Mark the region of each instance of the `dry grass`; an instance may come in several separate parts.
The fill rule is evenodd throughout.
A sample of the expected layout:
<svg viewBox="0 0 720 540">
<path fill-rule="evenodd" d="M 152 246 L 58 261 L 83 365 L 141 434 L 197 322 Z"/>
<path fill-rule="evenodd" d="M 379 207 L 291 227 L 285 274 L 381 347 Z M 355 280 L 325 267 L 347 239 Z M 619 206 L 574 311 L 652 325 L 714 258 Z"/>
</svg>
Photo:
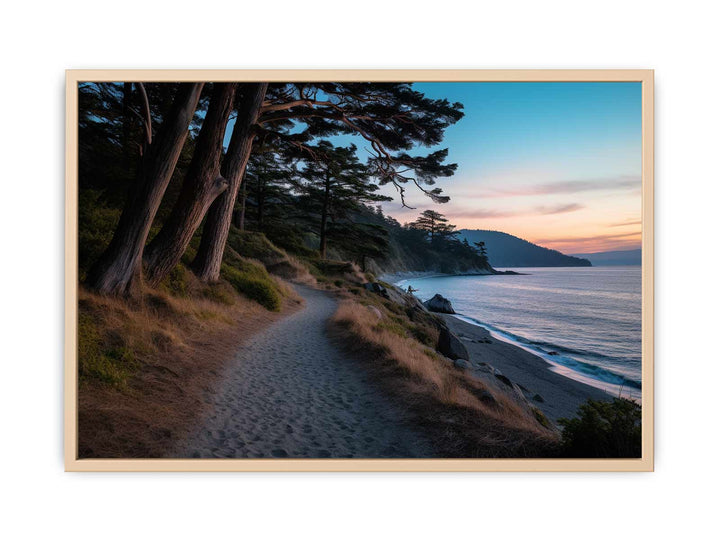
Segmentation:
<svg viewBox="0 0 720 540">
<path fill-rule="evenodd" d="M 405 329 L 411 323 L 382 305 L 366 306 L 357 301 L 347 299 L 342 301 L 331 322 L 331 331 L 376 375 L 378 380 L 398 399 L 402 401 L 435 439 L 437 447 L 449 457 L 516 457 L 549 455 L 555 451 L 558 436 L 539 422 L 532 409 L 523 405 L 501 390 L 486 386 L 482 382 L 455 368 L 431 349 L 410 336 Z"/>
<path fill-rule="evenodd" d="M 207 392 L 211 391 L 226 361 L 231 358 L 240 343 L 281 316 L 240 295 L 227 282 L 210 286 L 199 283 L 191 273 L 183 278 L 181 292 L 172 295 L 165 286 L 155 289 L 145 289 L 138 299 L 130 301 L 96 295 L 81 288 L 79 294 L 78 340 L 79 388 L 78 402 L 79 418 L 79 457 L 163 457 L 184 436 L 204 410 Z M 288 294 L 283 300 L 286 311 L 293 311 L 301 302 Z M 279 283 L 288 293 L 287 285 Z"/>
</svg>

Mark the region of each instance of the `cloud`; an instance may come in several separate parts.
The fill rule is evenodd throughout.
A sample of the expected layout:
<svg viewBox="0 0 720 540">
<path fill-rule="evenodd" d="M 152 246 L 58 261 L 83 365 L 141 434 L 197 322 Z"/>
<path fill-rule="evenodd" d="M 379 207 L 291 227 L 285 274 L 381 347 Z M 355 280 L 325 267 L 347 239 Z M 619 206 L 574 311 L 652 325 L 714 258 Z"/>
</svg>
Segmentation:
<svg viewBox="0 0 720 540">
<path fill-rule="evenodd" d="M 546 206 L 539 206 L 531 208 L 512 210 L 474 209 L 461 209 L 448 212 L 448 217 L 455 218 L 496 219 L 522 216 L 539 215 L 550 215 L 559 214 L 577 211 L 586 207 L 577 203 L 566 204 Z"/>
<path fill-rule="evenodd" d="M 559 214 L 577 211 L 585 208 L 585 206 L 577 203 L 572 203 L 568 204 L 552 206 L 540 206 L 535 208 L 536 212 L 545 215 Z"/>
<path fill-rule="evenodd" d="M 623 222 L 614 223 L 609 225 L 607 226 L 609 227 L 619 227 L 635 225 L 641 225 L 643 221 L 636 219 L 630 219 Z"/>
<path fill-rule="evenodd" d="M 622 234 L 588 236 L 578 237 L 538 238 L 527 238 L 532 242 L 567 254 L 592 253 L 622 249 L 633 249 L 641 247 L 641 237 L 639 232 Z"/>
<path fill-rule="evenodd" d="M 549 238 L 532 240 L 541 245 L 546 244 L 570 244 L 581 243 L 589 241 L 607 241 L 628 239 L 633 237 L 640 238 L 640 231 L 635 232 L 607 235 L 601 235 L 581 237 Z"/>
<path fill-rule="evenodd" d="M 604 191 L 627 190 L 641 187 L 641 177 L 633 175 L 624 175 L 618 177 L 587 180 L 561 181 L 534 185 L 529 185 L 511 188 L 500 188 L 477 192 L 469 196 L 480 198 L 492 198 L 560 194 L 571 194 L 592 191 Z"/>
</svg>

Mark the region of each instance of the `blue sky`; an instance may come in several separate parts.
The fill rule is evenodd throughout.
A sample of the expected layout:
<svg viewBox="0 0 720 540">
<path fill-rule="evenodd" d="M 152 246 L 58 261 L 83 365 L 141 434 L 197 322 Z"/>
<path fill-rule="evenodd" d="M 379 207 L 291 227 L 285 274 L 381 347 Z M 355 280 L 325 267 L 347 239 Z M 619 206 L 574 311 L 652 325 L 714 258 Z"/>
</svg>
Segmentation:
<svg viewBox="0 0 720 540">
<path fill-rule="evenodd" d="M 383 204 L 384 211 L 402 222 L 411 221 L 422 209 L 433 208 L 445 214 L 460 227 L 502 230 L 568 253 L 639 248 L 641 164 L 641 83 L 542 83 L 509 82 L 505 83 L 417 83 L 413 87 L 429 96 L 464 103 L 465 118 L 447 130 L 442 146 L 449 148 L 449 161 L 458 163 L 458 170 L 453 177 L 438 180 L 438 184 L 452 201 L 438 206 L 409 186 L 408 203 L 418 210 L 403 209 L 397 202 Z M 356 139 L 355 143 L 362 148 L 362 141 Z M 385 188 L 392 196 L 395 189 Z"/>
</svg>

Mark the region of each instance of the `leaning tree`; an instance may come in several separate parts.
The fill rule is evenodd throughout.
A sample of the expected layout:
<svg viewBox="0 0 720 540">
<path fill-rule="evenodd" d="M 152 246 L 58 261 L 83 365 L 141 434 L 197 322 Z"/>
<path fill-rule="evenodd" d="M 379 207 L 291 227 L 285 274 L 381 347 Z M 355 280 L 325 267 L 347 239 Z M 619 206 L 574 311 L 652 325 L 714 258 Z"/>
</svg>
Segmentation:
<svg viewBox="0 0 720 540">
<path fill-rule="evenodd" d="M 112 240 L 108 247 L 91 269 L 86 280 L 86 285 L 104 294 L 127 295 L 135 291 L 141 269 L 142 253 L 153 221 L 174 171 L 188 133 L 188 128 L 195 112 L 203 87 L 202 83 L 179 84 L 171 107 L 157 133 L 153 135 L 152 120 L 148 99 L 143 99 L 142 141 L 137 144 L 142 155 L 137 179 L 128 197 Z M 143 84 L 138 84 L 142 96 L 147 97 Z"/>
</svg>

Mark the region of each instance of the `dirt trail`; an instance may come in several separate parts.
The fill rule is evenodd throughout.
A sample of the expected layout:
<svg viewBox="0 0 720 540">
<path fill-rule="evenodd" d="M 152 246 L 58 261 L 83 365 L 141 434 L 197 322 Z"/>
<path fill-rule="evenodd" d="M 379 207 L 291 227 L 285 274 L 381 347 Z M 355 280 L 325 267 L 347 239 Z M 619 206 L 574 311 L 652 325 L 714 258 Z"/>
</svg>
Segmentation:
<svg viewBox="0 0 720 540">
<path fill-rule="evenodd" d="M 383 458 L 434 457 L 432 446 L 408 422 L 402 410 L 372 383 L 356 359 L 347 357 L 326 334 L 326 322 L 336 309 L 337 301 L 322 292 L 304 287 L 296 287 L 306 303 L 305 308 L 274 324 L 253 338 L 241 348 L 228 368 L 216 393 L 209 396 L 214 411 L 176 453 L 177 457 L 216 458 Z"/>
</svg>

